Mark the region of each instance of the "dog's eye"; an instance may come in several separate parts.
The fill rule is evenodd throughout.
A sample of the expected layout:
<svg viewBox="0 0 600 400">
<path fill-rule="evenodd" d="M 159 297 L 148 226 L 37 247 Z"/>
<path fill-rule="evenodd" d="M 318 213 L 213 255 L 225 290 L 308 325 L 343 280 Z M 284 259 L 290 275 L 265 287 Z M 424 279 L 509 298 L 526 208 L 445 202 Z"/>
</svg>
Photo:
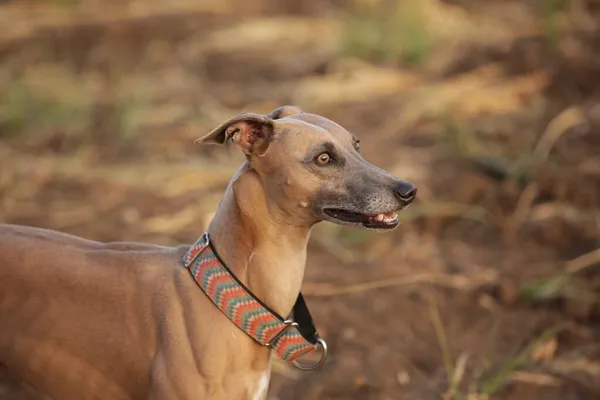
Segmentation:
<svg viewBox="0 0 600 400">
<path fill-rule="evenodd" d="M 360 142 L 358 139 L 355 143 L 355 150 L 358 152 L 360 152 Z"/>
<path fill-rule="evenodd" d="M 332 158 L 329 153 L 325 152 L 320 154 L 319 154 L 316 159 L 316 161 L 318 164 L 325 165 L 331 162 L 332 160 Z"/>
</svg>

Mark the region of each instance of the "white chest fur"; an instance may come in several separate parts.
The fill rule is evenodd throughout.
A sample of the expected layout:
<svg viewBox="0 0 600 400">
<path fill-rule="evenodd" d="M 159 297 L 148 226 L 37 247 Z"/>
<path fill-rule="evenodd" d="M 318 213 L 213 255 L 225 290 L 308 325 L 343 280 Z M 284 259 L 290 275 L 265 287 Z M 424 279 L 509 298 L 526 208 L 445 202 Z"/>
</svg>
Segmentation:
<svg viewBox="0 0 600 400">
<path fill-rule="evenodd" d="M 265 400 L 267 396 L 267 393 L 269 385 L 271 373 L 271 365 L 267 369 L 258 375 L 258 380 L 255 387 L 256 387 L 252 400 Z"/>
</svg>

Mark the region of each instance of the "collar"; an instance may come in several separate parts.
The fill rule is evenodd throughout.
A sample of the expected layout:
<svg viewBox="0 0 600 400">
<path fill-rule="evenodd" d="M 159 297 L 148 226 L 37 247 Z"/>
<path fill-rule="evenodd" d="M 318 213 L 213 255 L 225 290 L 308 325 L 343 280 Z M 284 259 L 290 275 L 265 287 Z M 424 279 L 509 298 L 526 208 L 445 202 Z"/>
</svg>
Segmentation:
<svg viewBox="0 0 600 400">
<path fill-rule="evenodd" d="M 327 355 L 327 346 L 325 341 L 318 335 L 311 316 L 303 297 L 300 292 L 289 318 L 285 319 L 272 310 L 251 292 L 229 269 L 219 256 L 206 232 L 192 245 L 183 258 L 183 263 L 201 289 L 219 310 L 240 329 L 261 345 L 273 350 L 280 358 L 291 363 L 301 370 L 312 370 L 323 364 Z M 316 364 L 307 366 L 299 363 L 295 360 L 306 354 L 317 353 L 321 350 L 321 358 Z"/>
</svg>

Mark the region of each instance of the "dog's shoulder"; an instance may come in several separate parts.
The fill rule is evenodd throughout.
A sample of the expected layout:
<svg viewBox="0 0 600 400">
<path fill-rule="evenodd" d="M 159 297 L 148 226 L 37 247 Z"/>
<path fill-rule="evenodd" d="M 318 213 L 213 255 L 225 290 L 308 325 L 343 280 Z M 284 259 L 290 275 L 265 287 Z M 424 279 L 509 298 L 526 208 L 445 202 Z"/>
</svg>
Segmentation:
<svg viewBox="0 0 600 400">
<path fill-rule="evenodd" d="M 53 230 L 26 226 L 6 224 L 0 224 L 0 254 L 13 260 L 18 259 L 20 264 L 35 263 L 44 261 L 45 264 L 59 264 L 68 270 L 76 270 L 87 267 L 103 270 L 114 269 L 124 270 L 141 269 L 160 269 L 167 265 L 176 265 L 181 258 L 183 253 L 175 248 L 144 243 L 128 242 L 102 242 L 90 240 L 69 234 Z"/>
</svg>

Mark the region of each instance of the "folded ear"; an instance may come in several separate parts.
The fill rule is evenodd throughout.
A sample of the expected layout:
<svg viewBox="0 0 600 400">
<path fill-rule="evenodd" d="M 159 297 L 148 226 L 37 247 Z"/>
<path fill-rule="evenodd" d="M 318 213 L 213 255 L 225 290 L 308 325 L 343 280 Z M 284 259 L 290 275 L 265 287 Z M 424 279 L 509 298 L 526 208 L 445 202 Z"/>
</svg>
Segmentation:
<svg viewBox="0 0 600 400">
<path fill-rule="evenodd" d="M 223 144 L 233 137 L 233 142 L 237 144 L 247 155 L 264 155 L 267 150 L 274 131 L 273 120 L 267 116 L 250 113 L 245 113 L 237 116 L 224 123 L 206 135 L 196 140 L 194 143 L 213 144 Z"/>
<path fill-rule="evenodd" d="M 298 114 L 303 112 L 299 107 L 295 106 L 286 105 L 281 107 L 277 108 L 267 115 L 272 119 L 278 119 L 283 118 L 290 115 Z"/>
</svg>

